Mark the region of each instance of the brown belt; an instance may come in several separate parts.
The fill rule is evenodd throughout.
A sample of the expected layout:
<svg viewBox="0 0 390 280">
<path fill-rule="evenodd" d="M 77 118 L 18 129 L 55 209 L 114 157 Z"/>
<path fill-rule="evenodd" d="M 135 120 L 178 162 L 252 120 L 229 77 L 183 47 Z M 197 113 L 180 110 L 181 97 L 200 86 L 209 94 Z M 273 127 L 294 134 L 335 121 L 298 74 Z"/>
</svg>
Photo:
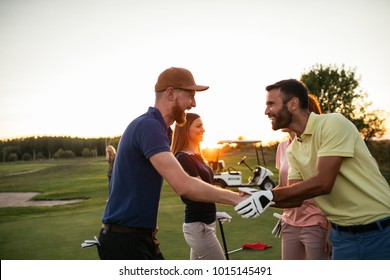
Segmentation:
<svg viewBox="0 0 390 280">
<path fill-rule="evenodd" d="M 102 227 L 105 230 L 109 231 L 109 232 L 126 233 L 148 234 L 152 234 L 153 230 L 151 229 L 142 228 L 138 228 L 128 227 L 117 224 L 103 224 Z"/>
</svg>

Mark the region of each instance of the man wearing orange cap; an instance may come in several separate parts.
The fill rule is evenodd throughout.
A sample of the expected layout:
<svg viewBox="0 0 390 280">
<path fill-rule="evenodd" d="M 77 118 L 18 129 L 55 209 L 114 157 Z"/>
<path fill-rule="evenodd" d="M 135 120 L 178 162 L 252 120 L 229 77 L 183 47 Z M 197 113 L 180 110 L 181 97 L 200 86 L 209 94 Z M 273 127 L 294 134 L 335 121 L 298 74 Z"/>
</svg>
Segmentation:
<svg viewBox="0 0 390 280">
<path fill-rule="evenodd" d="M 164 177 L 178 195 L 197 201 L 222 203 L 234 206 L 244 199 L 234 192 L 214 187 L 200 180 L 185 173 L 171 152 L 170 148 L 172 132 L 170 127 L 173 123 L 184 124 L 186 120 L 186 111 L 196 106 L 195 95 L 196 91 L 206 91 L 209 87 L 196 84 L 190 71 L 183 68 L 172 67 L 162 72 L 158 78 L 155 88 L 156 97 L 154 107 L 150 107 L 148 111 L 131 122 L 125 131 L 119 143 L 111 180 L 111 192 L 102 219 L 103 224 L 100 230 L 98 252 L 101 259 L 158 259 L 157 247 L 153 241 L 153 233 L 157 224 L 157 216 L 161 190 Z"/>
</svg>

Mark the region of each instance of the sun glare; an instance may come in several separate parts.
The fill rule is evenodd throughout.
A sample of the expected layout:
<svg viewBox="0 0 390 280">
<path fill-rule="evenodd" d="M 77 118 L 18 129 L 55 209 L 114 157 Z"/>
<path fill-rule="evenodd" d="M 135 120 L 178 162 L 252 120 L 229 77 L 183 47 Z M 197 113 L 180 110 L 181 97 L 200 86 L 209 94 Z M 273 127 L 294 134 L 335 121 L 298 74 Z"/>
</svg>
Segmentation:
<svg viewBox="0 0 390 280">
<path fill-rule="evenodd" d="M 219 149 L 223 146 L 217 143 L 218 142 L 208 141 L 204 141 L 202 142 L 201 143 L 201 148 L 204 149 Z"/>
</svg>

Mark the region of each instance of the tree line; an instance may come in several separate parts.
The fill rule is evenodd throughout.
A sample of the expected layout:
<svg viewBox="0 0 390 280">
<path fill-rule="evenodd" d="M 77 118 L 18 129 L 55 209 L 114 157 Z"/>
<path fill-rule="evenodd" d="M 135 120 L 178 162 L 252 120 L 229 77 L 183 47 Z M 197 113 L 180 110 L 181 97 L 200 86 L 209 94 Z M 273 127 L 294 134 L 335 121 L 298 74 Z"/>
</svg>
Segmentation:
<svg viewBox="0 0 390 280">
<path fill-rule="evenodd" d="M 60 158 L 90 157 L 105 156 L 105 149 L 107 145 L 112 145 L 116 148 L 119 142 L 120 137 L 100 138 L 85 138 L 62 136 L 56 136 L 52 137 L 46 136 L 41 137 L 31 137 L 3 140 L 0 141 L 0 157 L 4 163 L 5 161 L 28 160 L 34 160 Z"/>
</svg>

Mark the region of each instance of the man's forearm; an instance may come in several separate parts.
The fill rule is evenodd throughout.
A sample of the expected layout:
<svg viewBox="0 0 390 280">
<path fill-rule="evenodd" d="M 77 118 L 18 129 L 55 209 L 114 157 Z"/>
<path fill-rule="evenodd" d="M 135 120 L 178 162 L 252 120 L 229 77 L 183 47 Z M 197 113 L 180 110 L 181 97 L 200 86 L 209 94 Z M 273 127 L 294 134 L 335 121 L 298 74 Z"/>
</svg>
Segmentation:
<svg viewBox="0 0 390 280">
<path fill-rule="evenodd" d="M 291 184 L 292 185 L 281 187 L 275 188 L 272 190 L 274 198 L 274 203 L 275 201 L 277 207 L 283 207 L 287 208 L 296 207 L 300 206 L 304 200 L 316 197 L 317 196 L 329 193 L 328 188 L 324 188 L 320 181 L 315 177 L 310 178 L 310 179 Z"/>
<path fill-rule="evenodd" d="M 273 206 L 271 207 L 280 208 L 291 208 L 300 207 L 302 205 L 303 201 L 294 201 L 290 202 L 275 202 L 277 203 Z"/>
</svg>

